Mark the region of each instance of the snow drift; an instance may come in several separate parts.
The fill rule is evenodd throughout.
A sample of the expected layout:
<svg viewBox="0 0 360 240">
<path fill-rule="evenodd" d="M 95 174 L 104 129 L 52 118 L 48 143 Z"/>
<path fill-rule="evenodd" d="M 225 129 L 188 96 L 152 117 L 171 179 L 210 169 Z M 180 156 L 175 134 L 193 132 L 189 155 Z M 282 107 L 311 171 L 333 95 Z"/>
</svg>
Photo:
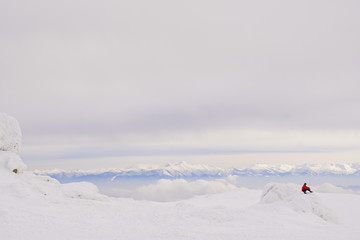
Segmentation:
<svg viewBox="0 0 360 240">
<path fill-rule="evenodd" d="M 312 213 L 321 218 L 327 221 L 338 222 L 334 212 L 323 204 L 322 204 L 320 200 L 316 195 L 316 193 L 308 194 L 304 194 L 299 190 L 301 186 L 293 184 L 275 183 L 268 183 L 265 187 L 261 197 L 261 201 L 260 202 L 265 204 L 284 205 L 292 209 L 297 212 L 304 213 Z"/>
<path fill-rule="evenodd" d="M 21 199 L 30 199 L 62 201 L 66 198 L 73 198 L 99 200 L 106 200 L 107 197 L 99 193 L 97 186 L 91 183 L 84 182 L 63 184 L 52 178 L 47 176 L 38 176 L 34 174 L 18 172 L 17 174 L 10 170 L 14 168 L 19 168 L 25 166 L 20 157 L 14 153 L 8 152 L 2 152 L 0 155 L 0 186 L 2 194 L 9 194 L 17 197 Z"/>
<path fill-rule="evenodd" d="M 22 198 L 41 198 L 45 197 L 52 198 L 62 198 L 66 197 L 73 198 L 81 198 L 103 200 L 107 198 L 103 195 L 99 194 L 98 188 L 94 184 L 88 183 L 80 183 L 62 184 L 53 178 L 46 176 L 40 176 L 30 173 L 22 173 L 26 168 L 26 166 L 18 154 L 20 150 L 21 142 L 21 132 L 20 127 L 16 119 L 0 112 L 0 185 L 3 194 L 10 193 L 10 195 L 16 196 Z"/>
<path fill-rule="evenodd" d="M 15 171 L 19 173 L 24 172 L 22 171 L 26 169 L 26 166 L 21 159 L 16 153 L 7 151 L 0 151 L 0 171 L 4 171 L 2 170 L 9 171 Z"/>
</svg>

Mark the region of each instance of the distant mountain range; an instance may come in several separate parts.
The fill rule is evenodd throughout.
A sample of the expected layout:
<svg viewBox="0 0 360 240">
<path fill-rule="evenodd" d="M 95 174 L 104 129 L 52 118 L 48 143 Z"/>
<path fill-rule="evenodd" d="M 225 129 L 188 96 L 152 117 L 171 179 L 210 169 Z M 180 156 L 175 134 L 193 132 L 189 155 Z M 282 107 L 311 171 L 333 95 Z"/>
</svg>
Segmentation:
<svg viewBox="0 0 360 240">
<path fill-rule="evenodd" d="M 360 163 L 344 164 L 328 164 L 324 165 L 316 164 L 308 164 L 296 166 L 288 165 L 274 165 L 258 164 L 248 168 L 221 168 L 212 166 L 191 164 L 184 162 L 178 162 L 180 163 L 170 164 L 160 167 L 139 167 L 124 169 L 103 169 L 87 171 L 83 170 L 72 171 L 56 170 L 35 170 L 34 173 L 40 175 L 47 175 L 59 180 L 70 179 L 84 180 L 93 179 L 105 179 L 113 181 L 117 179 L 128 178 L 164 178 L 168 179 L 185 178 L 220 178 L 230 176 L 256 176 L 260 177 L 279 176 L 360 176 Z"/>
</svg>

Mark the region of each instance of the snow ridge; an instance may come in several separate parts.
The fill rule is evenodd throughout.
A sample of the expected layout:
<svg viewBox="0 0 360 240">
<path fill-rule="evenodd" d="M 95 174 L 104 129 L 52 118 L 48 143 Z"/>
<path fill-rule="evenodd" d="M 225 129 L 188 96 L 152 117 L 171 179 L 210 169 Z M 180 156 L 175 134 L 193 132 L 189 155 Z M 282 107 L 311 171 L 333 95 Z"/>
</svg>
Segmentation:
<svg viewBox="0 0 360 240">
<path fill-rule="evenodd" d="M 205 165 L 195 165 L 184 162 L 178 162 L 180 163 L 170 164 L 160 167 L 117 169 L 101 169 L 90 171 L 84 171 L 80 170 L 74 171 L 66 171 L 57 169 L 53 170 L 35 170 L 34 173 L 41 175 L 46 175 L 58 178 L 70 178 L 75 177 L 79 178 L 84 177 L 93 177 L 110 178 L 115 181 L 118 178 L 166 178 L 170 179 L 183 178 L 203 178 L 210 177 L 212 178 L 234 176 L 360 176 L 360 163 L 338 164 L 328 164 L 324 165 L 316 164 L 306 164 L 298 166 L 284 165 L 274 165 L 258 164 L 250 168 L 230 168 L 228 169 Z"/>
</svg>

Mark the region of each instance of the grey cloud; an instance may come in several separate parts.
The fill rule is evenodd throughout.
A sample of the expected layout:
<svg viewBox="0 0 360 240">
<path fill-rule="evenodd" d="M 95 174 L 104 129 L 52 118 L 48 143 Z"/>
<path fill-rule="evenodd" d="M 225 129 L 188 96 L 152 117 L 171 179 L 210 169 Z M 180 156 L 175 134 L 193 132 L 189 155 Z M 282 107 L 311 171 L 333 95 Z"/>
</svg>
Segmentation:
<svg viewBox="0 0 360 240">
<path fill-rule="evenodd" d="M 18 118 L 25 134 L 128 134 L 135 132 L 177 131 L 207 129 L 252 127 L 287 128 L 359 128 L 360 116 L 357 110 L 360 97 L 357 92 L 360 86 L 359 58 L 358 1 L 319 1 L 315 2 L 273 1 L 195 1 L 132 1 L 128 2 L 110 1 L 62 1 L 58 2 L 40 1 L 8 1 L 0 4 L 0 26 L 2 30 L 0 41 L 0 63 L 1 77 L 0 104 L 1 110 Z"/>
</svg>

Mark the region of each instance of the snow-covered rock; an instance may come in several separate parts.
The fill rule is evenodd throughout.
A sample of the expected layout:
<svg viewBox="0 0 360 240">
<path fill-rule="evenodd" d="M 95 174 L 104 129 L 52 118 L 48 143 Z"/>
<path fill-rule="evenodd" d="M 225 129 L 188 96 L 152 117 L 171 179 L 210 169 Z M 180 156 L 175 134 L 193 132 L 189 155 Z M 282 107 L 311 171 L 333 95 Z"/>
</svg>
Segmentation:
<svg viewBox="0 0 360 240">
<path fill-rule="evenodd" d="M 72 198 L 94 200 L 100 200 L 102 201 L 107 199 L 107 197 L 99 193 L 97 186 L 91 183 L 81 183 L 62 184 L 53 178 L 46 176 L 40 176 L 27 172 L 20 174 L 16 174 L 8 170 L 15 167 L 19 169 L 24 165 L 20 158 L 15 153 L 7 152 L 0 153 L 0 187 L 2 194 L 23 199 L 32 199 L 52 201 L 65 201 L 65 199 Z"/>
<path fill-rule="evenodd" d="M 0 113 L 0 188 L 2 193 L 23 198 L 37 199 L 46 197 L 51 199 L 52 198 L 59 200 L 67 198 L 76 198 L 98 200 L 102 200 L 106 199 L 106 196 L 100 194 L 98 188 L 94 184 L 88 183 L 82 183 L 60 184 L 60 182 L 48 176 L 40 176 L 30 173 L 23 173 L 26 168 L 26 166 L 18 154 L 20 149 L 21 141 L 21 131 L 17 120 L 3 113 Z M 14 174 L 16 173 L 22 173 L 24 174 Z"/>
<path fill-rule="evenodd" d="M 18 121 L 14 118 L 4 113 L 0 113 L 0 151 L 8 151 L 18 153 L 20 152 L 21 142 L 21 138 L 22 136 L 20 127 Z"/>
<path fill-rule="evenodd" d="M 264 203 L 272 203 L 282 201 L 287 201 L 291 200 L 293 196 L 300 192 L 297 188 L 296 190 L 296 185 L 292 184 L 272 183 L 270 183 L 265 186 L 263 193 L 261 197 L 261 202 Z"/>
<path fill-rule="evenodd" d="M 303 194 L 301 191 L 301 186 L 289 183 L 268 183 L 265 187 L 261 197 L 261 203 L 270 204 L 277 204 L 284 205 L 291 208 L 297 212 L 304 213 L 311 213 L 327 221 L 337 222 L 337 218 L 334 212 L 329 208 L 324 205 L 316 195 L 315 193 L 309 194 Z"/>
</svg>

